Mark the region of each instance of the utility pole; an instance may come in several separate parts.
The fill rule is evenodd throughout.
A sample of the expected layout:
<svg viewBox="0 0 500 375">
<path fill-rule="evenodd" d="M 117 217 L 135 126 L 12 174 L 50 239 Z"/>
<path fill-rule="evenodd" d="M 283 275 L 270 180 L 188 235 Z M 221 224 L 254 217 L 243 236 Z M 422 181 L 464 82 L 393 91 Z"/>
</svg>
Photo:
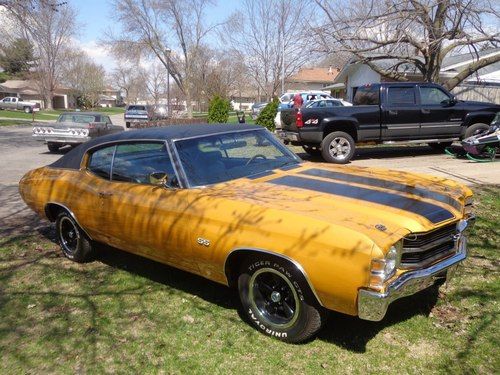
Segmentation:
<svg viewBox="0 0 500 375">
<path fill-rule="evenodd" d="M 170 70 L 169 65 L 171 49 L 167 48 L 165 52 L 166 52 L 167 60 L 167 118 L 170 118 L 171 116 L 170 96 Z"/>
<path fill-rule="evenodd" d="M 282 48 L 282 72 L 281 83 L 281 94 L 284 94 L 285 90 L 285 84 L 284 86 L 285 76 L 285 7 L 284 0 L 282 0 L 281 3 L 282 21 L 281 19 Z"/>
</svg>

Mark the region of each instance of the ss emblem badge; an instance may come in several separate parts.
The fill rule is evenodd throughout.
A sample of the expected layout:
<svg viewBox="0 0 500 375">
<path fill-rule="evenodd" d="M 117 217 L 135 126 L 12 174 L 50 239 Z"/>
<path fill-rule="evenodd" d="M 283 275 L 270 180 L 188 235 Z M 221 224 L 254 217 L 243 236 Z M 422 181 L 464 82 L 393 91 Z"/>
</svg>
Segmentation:
<svg viewBox="0 0 500 375">
<path fill-rule="evenodd" d="M 210 246 L 210 241 L 206 239 L 200 237 L 198 238 L 197 239 L 197 243 L 199 244 L 207 247 Z"/>
</svg>

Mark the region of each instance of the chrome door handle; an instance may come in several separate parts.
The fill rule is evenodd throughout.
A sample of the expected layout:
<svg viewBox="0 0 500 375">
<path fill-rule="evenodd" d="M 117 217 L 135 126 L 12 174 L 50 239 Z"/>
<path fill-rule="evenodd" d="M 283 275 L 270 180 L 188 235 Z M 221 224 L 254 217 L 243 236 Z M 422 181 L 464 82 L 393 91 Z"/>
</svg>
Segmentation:
<svg viewBox="0 0 500 375">
<path fill-rule="evenodd" d="M 421 112 L 424 114 L 430 114 L 431 110 L 430 112 L 430 109 L 421 109 Z"/>
<path fill-rule="evenodd" d="M 397 115 L 398 113 L 398 111 L 396 110 L 388 110 L 388 113 L 391 115 Z"/>
<path fill-rule="evenodd" d="M 113 195 L 113 193 L 109 192 L 100 192 L 98 193 L 100 198 L 105 198 L 109 197 Z"/>
</svg>

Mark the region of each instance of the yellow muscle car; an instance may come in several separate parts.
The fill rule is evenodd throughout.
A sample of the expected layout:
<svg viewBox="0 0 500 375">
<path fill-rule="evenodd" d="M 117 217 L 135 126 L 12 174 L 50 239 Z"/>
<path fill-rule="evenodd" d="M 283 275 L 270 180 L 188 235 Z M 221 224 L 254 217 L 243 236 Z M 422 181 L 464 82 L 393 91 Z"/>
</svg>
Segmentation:
<svg viewBox="0 0 500 375">
<path fill-rule="evenodd" d="M 297 342 L 308 339 L 321 328 L 327 309 L 374 321 L 382 320 L 391 302 L 426 288 L 444 279 L 457 264 L 466 258 L 466 229 L 472 222 L 472 193 L 468 188 L 445 179 L 393 171 L 302 162 L 269 132 L 256 125 L 224 125 L 178 126 L 130 131 L 97 138 L 79 146 L 52 164 L 29 172 L 20 180 L 20 193 L 29 207 L 55 223 L 59 241 L 65 256 L 77 262 L 87 261 L 95 250 L 94 242 L 101 242 L 202 276 L 238 289 L 244 313 L 259 331 L 284 341 Z"/>
</svg>

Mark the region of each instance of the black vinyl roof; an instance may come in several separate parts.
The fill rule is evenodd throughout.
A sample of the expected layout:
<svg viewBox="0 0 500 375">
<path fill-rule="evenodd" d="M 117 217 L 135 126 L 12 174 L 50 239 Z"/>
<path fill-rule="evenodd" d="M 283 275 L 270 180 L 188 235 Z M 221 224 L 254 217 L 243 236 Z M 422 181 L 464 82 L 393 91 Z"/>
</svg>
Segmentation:
<svg viewBox="0 0 500 375">
<path fill-rule="evenodd" d="M 196 124 L 192 125 L 172 125 L 165 127 L 158 127 L 126 131 L 95 138 L 78 146 L 50 165 L 52 167 L 56 168 L 79 169 L 84 155 L 89 149 L 96 147 L 102 144 L 118 141 L 151 140 L 155 140 L 166 141 L 185 138 L 202 136 L 241 130 L 260 130 L 265 129 L 260 126 L 247 124 Z"/>
</svg>

